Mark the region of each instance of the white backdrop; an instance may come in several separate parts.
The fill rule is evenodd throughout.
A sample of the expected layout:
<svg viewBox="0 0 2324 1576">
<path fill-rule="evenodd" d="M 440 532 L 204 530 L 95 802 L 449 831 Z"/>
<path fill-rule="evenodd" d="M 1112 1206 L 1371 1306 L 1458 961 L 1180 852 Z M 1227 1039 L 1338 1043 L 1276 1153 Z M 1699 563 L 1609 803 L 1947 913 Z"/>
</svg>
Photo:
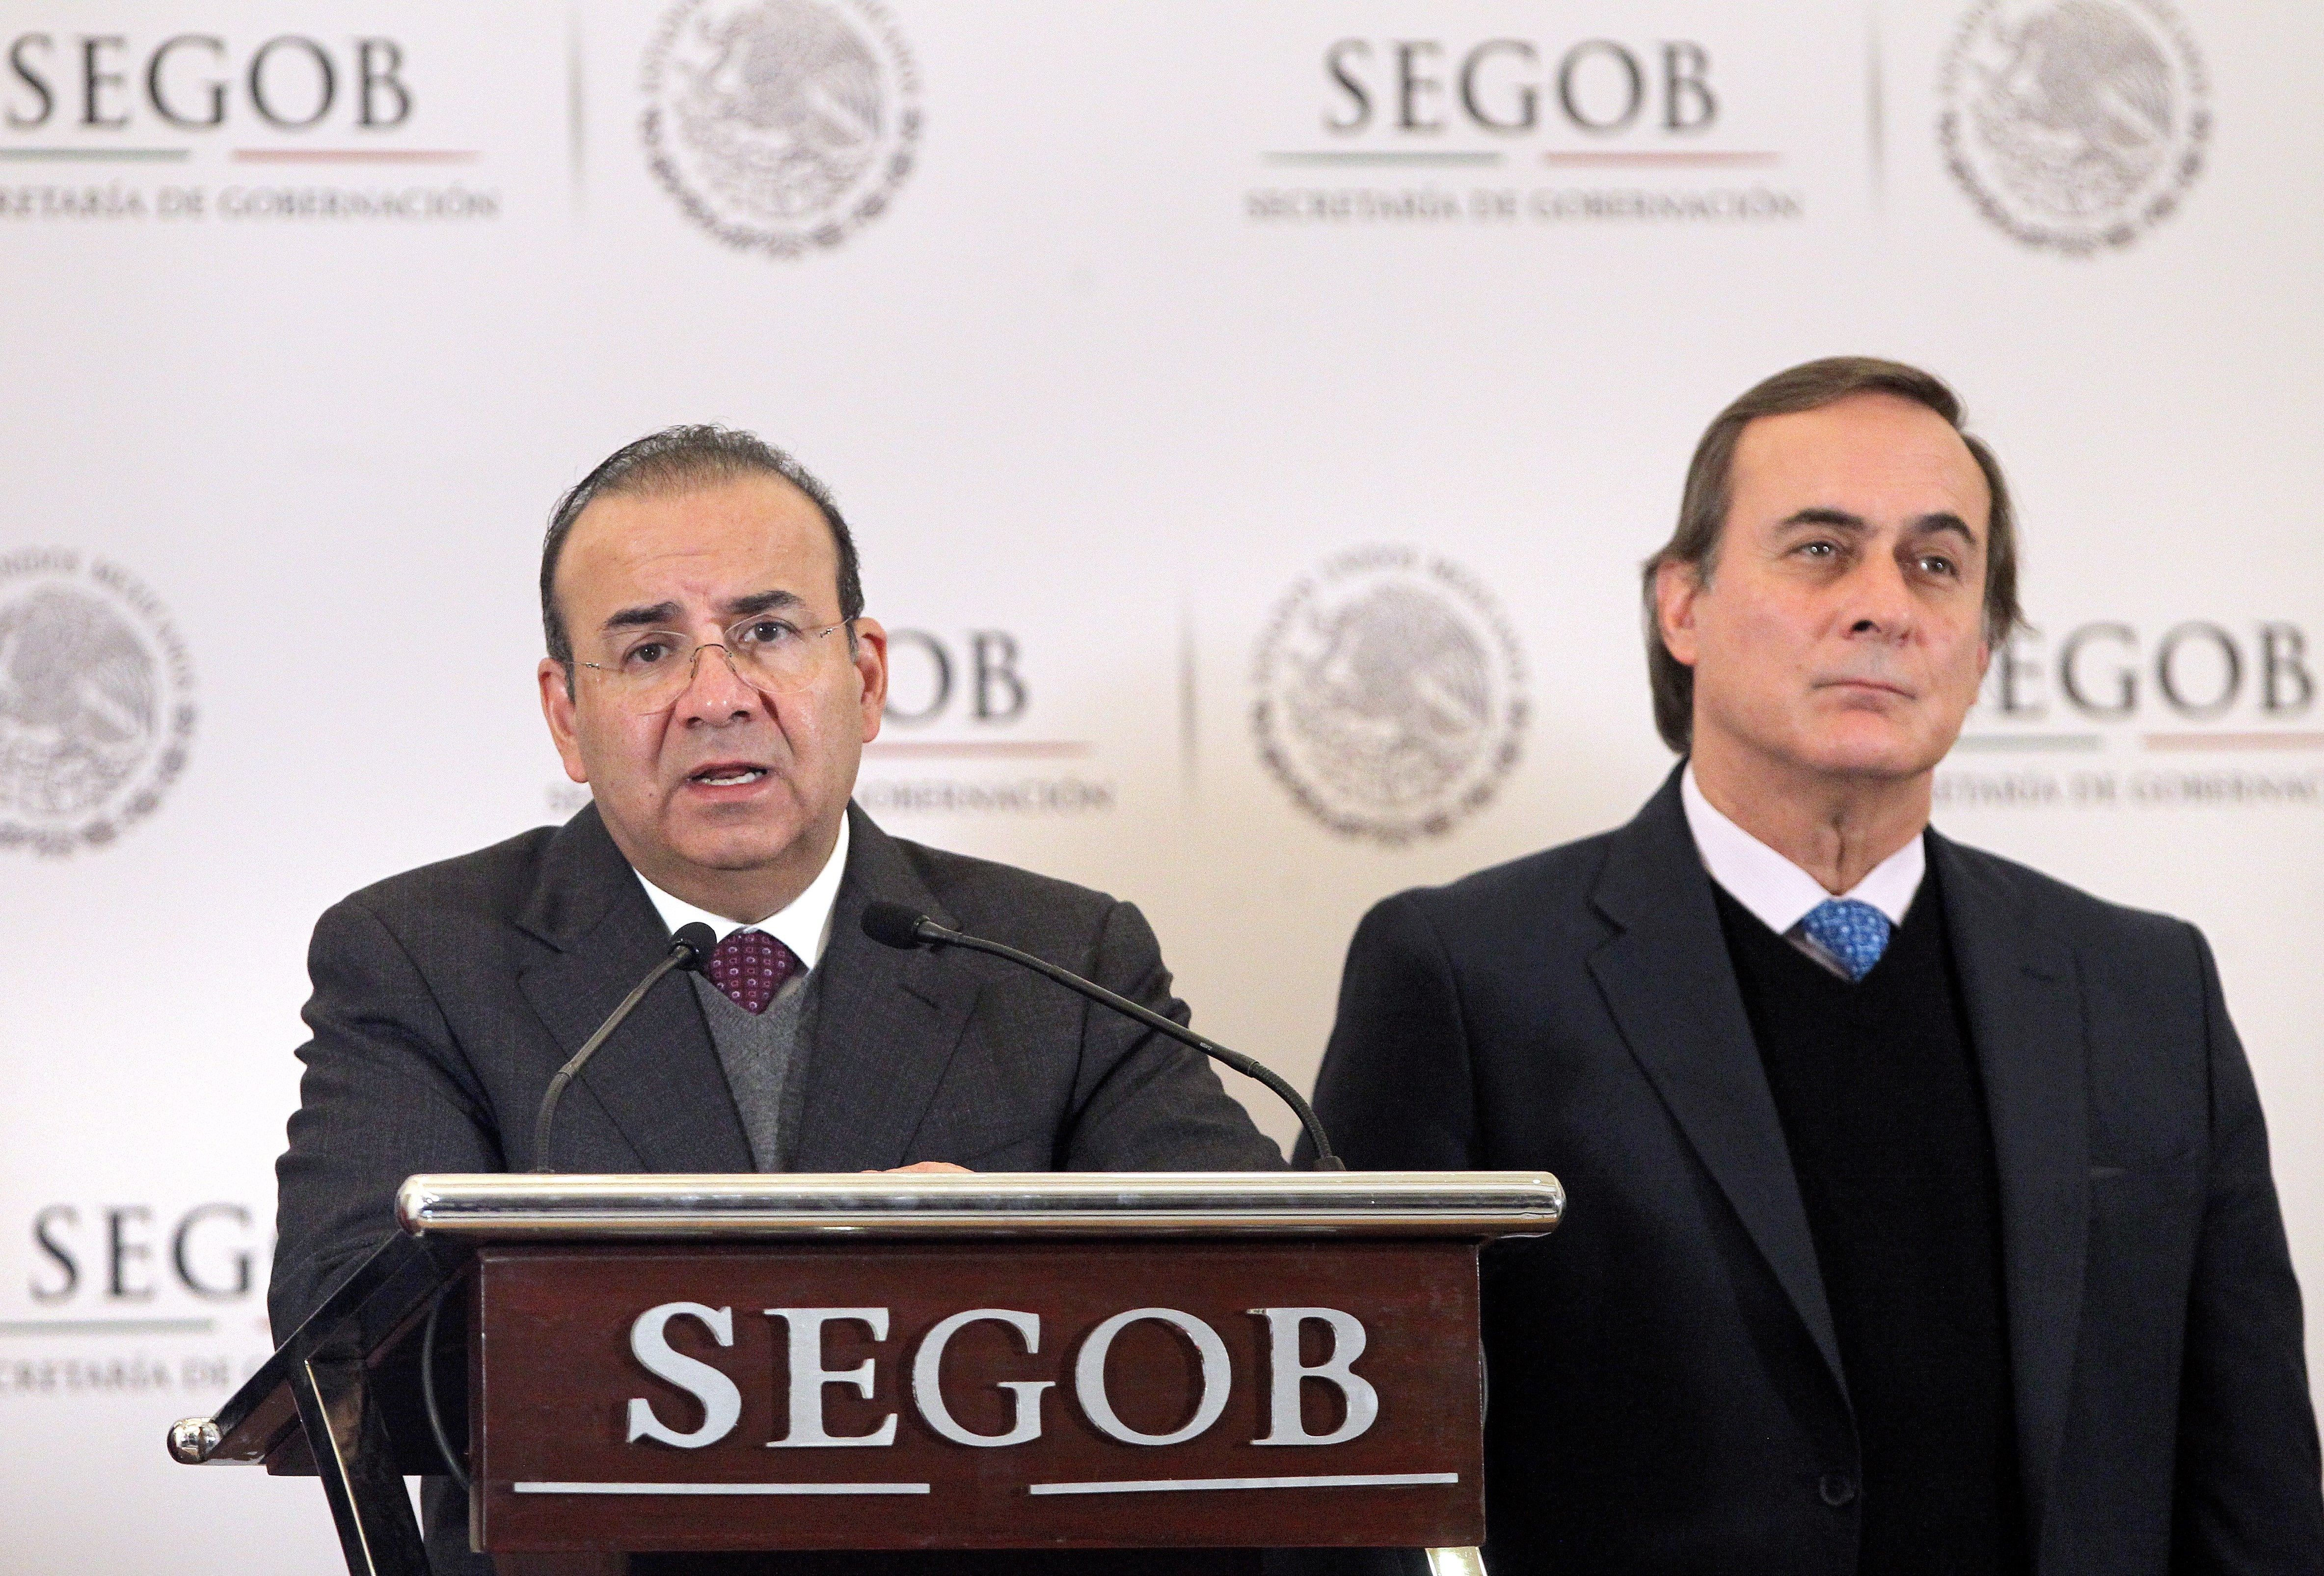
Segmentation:
<svg viewBox="0 0 2324 1576">
<path fill-rule="evenodd" d="M 265 1347 L 262 1282 L 312 919 L 350 889 L 571 812 L 532 701 L 537 531 L 556 493 L 620 442 L 678 419 L 745 425 L 793 449 L 834 485 L 860 532 L 872 611 L 900 631 L 899 706 L 862 796 L 894 832 L 1054 871 L 1139 900 L 1205 1030 L 1312 1081 L 1349 933 L 1370 901 L 1625 819 L 1668 768 L 1646 702 L 1634 567 L 1667 532 L 1693 437 L 1745 385 L 1809 355 L 1862 350 L 1921 362 L 1955 380 L 2019 490 L 2034 623 L 1941 779 L 1941 825 L 2115 899 L 2189 916 L 2213 938 L 2268 1109 L 2293 1249 L 2311 1290 L 2324 1278 L 2324 1079 L 2317 1069 L 2324 756 L 2306 642 L 2324 628 L 2311 539 L 2324 325 L 2316 315 L 2324 12 L 2153 0 L 1802 0 L 1778 8 L 1643 0 L 1228 4 L 765 0 L 531 7 L 10 1 L 0 23 L 0 1570 L 329 1570 L 337 1553 L 313 1483 L 167 1465 L 165 1424 L 213 1407 Z"/>
</svg>

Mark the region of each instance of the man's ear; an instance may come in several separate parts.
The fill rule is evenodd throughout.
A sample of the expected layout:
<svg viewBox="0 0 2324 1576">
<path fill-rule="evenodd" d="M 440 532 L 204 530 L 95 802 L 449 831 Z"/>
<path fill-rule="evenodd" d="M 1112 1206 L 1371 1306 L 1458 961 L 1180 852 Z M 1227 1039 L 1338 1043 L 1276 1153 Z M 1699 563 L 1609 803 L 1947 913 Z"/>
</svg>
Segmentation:
<svg viewBox="0 0 2324 1576">
<path fill-rule="evenodd" d="M 571 668 L 545 657 L 537 668 L 537 679 L 543 714 L 568 779 L 576 783 L 586 783 L 588 779 L 578 745 L 575 699 L 570 692 Z"/>
<path fill-rule="evenodd" d="M 883 626 L 875 619 L 859 616 L 854 624 L 854 641 L 850 655 L 861 684 L 860 704 L 862 722 L 862 740 L 867 743 L 877 737 L 884 713 L 884 702 L 889 682 L 888 638 Z"/>
<path fill-rule="evenodd" d="M 1674 659 L 1684 666 L 1693 667 L 1697 655 L 1694 621 L 1696 603 L 1706 588 L 1696 566 L 1668 559 L 1657 567 L 1655 588 L 1658 630 L 1665 646 Z"/>
</svg>

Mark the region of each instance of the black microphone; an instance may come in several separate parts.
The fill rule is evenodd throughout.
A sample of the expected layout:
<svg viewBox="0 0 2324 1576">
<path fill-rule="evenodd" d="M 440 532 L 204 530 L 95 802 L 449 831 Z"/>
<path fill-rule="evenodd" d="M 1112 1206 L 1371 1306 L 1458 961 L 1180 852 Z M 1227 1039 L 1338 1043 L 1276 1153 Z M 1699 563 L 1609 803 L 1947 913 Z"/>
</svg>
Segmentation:
<svg viewBox="0 0 2324 1576">
<path fill-rule="evenodd" d="M 896 948 L 956 946 L 996 956 L 1025 967 L 1189 1046 L 1269 1088 L 1291 1107 L 1302 1123 L 1315 1152 L 1314 1171 L 1344 1171 L 1310 1105 L 1286 1081 L 1253 1058 L 1215 1044 L 1167 1017 L 1046 961 L 1008 945 L 946 928 L 902 904 L 878 900 L 868 905 L 861 920 L 863 933 L 873 940 Z"/>
<path fill-rule="evenodd" d="M 554 1114 L 566 1089 L 583 1066 L 660 979 L 674 970 L 701 971 L 706 965 L 717 942 L 710 926 L 696 921 L 679 927 L 673 936 L 669 951 L 617 1007 L 574 1055 L 551 1078 L 539 1112 L 534 1131 L 535 1174 L 550 1172 L 547 1158 Z"/>
</svg>

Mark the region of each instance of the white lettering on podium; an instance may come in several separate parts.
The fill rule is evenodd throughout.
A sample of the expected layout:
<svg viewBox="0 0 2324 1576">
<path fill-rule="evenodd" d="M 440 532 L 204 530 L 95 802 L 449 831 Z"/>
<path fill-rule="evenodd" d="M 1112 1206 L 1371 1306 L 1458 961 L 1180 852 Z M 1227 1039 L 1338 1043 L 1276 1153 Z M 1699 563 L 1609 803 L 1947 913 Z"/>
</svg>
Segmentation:
<svg viewBox="0 0 2324 1576">
<path fill-rule="evenodd" d="M 1194 1439 L 1216 1423 L 1227 1405 L 1231 1382 L 1229 1358 L 1223 1341 L 1210 1325 L 1191 1314 L 1167 1308 L 1141 1308 L 1118 1313 L 1100 1323 L 1090 1334 L 1076 1358 L 1074 1371 L 1075 1394 L 1084 1414 L 1102 1433 L 1121 1442 L 1150 1446 L 1168 1446 Z M 1178 1430 L 1166 1434 L 1148 1434 L 1126 1426 L 1115 1413 L 1106 1389 L 1106 1360 L 1114 1340 L 1128 1325 L 1147 1320 L 1170 1324 L 1193 1341 L 1201 1360 L 1202 1396 L 1191 1420 Z"/>
<path fill-rule="evenodd" d="M 965 1429 L 951 1415 L 941 1391 L 941 1369 L 945 1350 L 954 1334 L 970 1323 L 988 1321 L 1010 1325 L 1022 1336 L 1028 1356 L 1039 1353 L 1039 1318 L 1034 1313 L 985 1307 L 948 1315 L 928 1331 L 916 1354 L 912 1370 L 912 1393 L 915 1405 L 930 1428 L 942 1437 L 955 1443 L 979 1447 L 998 1447 L 1028 1442 L 1041 1436 L 1041 1394 L 1056 1381 L 1001 1380 L 998 1387 L 1014 1393 L 1013 1424 L 1006 1433 L 982 1434 Z"/>
<path fill-rule="evenodd" d="M 1215 1329 L 1194 1314 L 1151 1306 L 1116 1313 L 1093 1329 L 1074 1359 L 1074 1388 L 1082 1412 L 1095 1429 L 1121 1443 L 1171 1446 L 1200 1437 L 1222 1417 L 1234 1380 L 1228 1350 Z M 1323 1306 L 1250 1309 L 1268 1321 L 1268 1431 L 1254 1445 L 1335 1445 L 1358 1438 L 1376 1425 L 1379 1408 L 1379 1392 L 1352 1369 L 1368 1347 L 1368 1332 L 1355 1315 Z M 718 1368 L 674 1350 L 668 1335 L 672 1320 L 691 1319 L 702 1323 L 720 1348 L 734 1346 L 732 1308 L 675 1301 L 647 1309 L 631 1325 L 630 1350 L 647 1371 L 686 1393 L 704 1408 L 701 1425 L 684 1432 L 662 1421 L 646 1396 L 627 1401 L 627 1438 L 696 1450 L 726 1438 L 739 1424 L 742 1396 L 734 1380 Z M 786 1407 L 790 1433 L 769 1447 L 890 1447 L 898 1442 L 898 1413 L 890 1411 L 866 1434 L 834 1435 L 825 1415 L 825 1390 L 848 1385 L 868 1401 L 876 1394 L 876 1359 L 843 1369 L 825 1368 L 825 1331 L 830 1323 L 862 1323 L 876 1343 L 890 1339 L 890 1310 L 878 1307 L 807 1307 L 763 1310 L 787 1323 L 789 1382 Z M 913 1354 L 910 1375 L 911 1403 L 932 1432 L 952 1443 L 985 1448 L 1025 1444 L 1043 1437 L 1042 1401 L 1056 1379 L 993 1380 L 1013 1397 L 1008 1431 L 982 1434 L 964 1426 L 950 1410 L 943 1391 L 945 1358 L 954 1336 L 973 1323 L 1002 1323 L 1018 1332 L 1027 1357 L 1039 1356 L 1041 1318 L 1034 1313 L 988 1307 L 954 1313 L 930 1326 Z M 1200 1390 L 1191 1419 L 1174 1432 L 1148 1434 L 1124 1423 L 1111 1402 L 1107 1371 L 1112 1347 L 1124 1329 L 1147 1321 L 1167 1324 L 1191 1341 L 1199 1358 Z M 1339 1426 L 1320 1433 L 1306 1430 L 1301 1402 L 1309 1380 L 1335 1387 L 1345 1407 Z M 1310 1321 L 1326 1326 L 1331 1344 L 1322 1361 L 1310 1365 L 1302 1360 L 1302 1335 Z"/>
<path fill-rule="evenodd" d="M 635 1396 L 627 1403 L 628 1442 L 642 1438 L 685 1449 L 698 1449 L 717 1442 L 733 1431 L 740 1417 L 742 1397 L 736 1384 L 719 1369 L 675 1350 L 669 1343 L 666 1327 L 673 1317 L 690 1317 L 706 1325 L 719 1346 L 733 1345 L 732 1309 L 679 1301 L 648 1309 L 632 1323 L 630 1338 L 631 1351 L 649 1372 L 687 1392 L 705 1408 L 700 1427 L 682 1433 L 659 1421 L 648 1399 Z"/>
<path fill-rule="evenodd" d="M 788 1329 L 788 1437 L 768 1442 L 770 1447 L 890 1446 L 897 1440 L 897 1418 L 891 1412 L 872 1433 L 836 1437 L 826 1432 L 822 1395 L 828 1385 L 851 1385 L 868 1400 L 874 1392 L 874 1361 L 870 1358 L 848 1370 L 832 1370 L 824 1369 L 823 1333 L 826 1323 L 850 1322 L 867 1325 L 875 1342 L 888 1339 L 890 1314 L 887 1308 L 769 1308 L 767 1315 L 786 1320 Z"/>
<path fill-rule="evenodd" d="M 1364 1350 L 1368 1336 L 1360 1322 L 1344 1312 L 1318 1306 L 1252 1309 L 1269 1322 L 1269 1432 L 1252 1442 L 1260 1445 L 1333 1445 L 1352 1440 L 1368 1431 L 1378 1418 L 1379 1402 L 1375 1387 L 1351 1372 L 1351 1364 Z M 1302 1386 L 1308 1378 L 1328 1383 L 1339 1388 L 1346 1407 L 1342 1426 L 1325 1434 L 1307 1433 L 1302 1414 Z M 1322 1323 L 1332 1331 L 1332 1348 L 1324 1361 L 1312 1368 L 1301 1363 L 1301 1329 L 1307 1321 Z"/>
</svg>

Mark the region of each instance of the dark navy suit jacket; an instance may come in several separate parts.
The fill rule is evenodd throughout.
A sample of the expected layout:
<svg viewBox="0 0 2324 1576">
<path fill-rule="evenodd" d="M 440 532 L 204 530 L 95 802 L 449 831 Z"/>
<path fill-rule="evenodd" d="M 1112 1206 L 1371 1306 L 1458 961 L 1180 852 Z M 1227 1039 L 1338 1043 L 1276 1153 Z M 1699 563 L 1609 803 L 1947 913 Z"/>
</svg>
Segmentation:
<svg viewBox="0 0 2324 1576">
<path fill-rule="evenodd" d="M 1808 1223 L 1674 775 L 1627 827 L 1379 904 L 1355 935 L 1315 1102 L 1335 1144 L 1356 1168 L 1547 1168 L 1569 1189 L 1570 1213 L 1554 1236 L 1488 1254 L 1488 1565 L 1495 1571 L 1848 1573 L 1856 1570 L 1858 1464 L 1849 1397 Z M 2188 924 L 2117 907 L 1930 833 L 1984 1092 L 2000 1184 L 2006 1304 L 2024 1505 L 2042 1575 L 2324 1571 L 2324 1507 L 2300 1313 L 2255 1091 L 2204 941 Z"/>
</svg>

